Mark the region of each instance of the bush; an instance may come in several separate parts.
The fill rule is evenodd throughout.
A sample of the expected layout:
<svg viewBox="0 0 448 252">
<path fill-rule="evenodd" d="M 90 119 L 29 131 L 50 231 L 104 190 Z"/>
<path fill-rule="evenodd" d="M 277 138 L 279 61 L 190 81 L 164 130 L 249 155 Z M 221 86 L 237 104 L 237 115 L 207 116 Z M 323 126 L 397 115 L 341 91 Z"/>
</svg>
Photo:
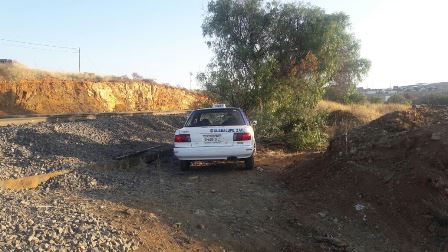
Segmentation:
<svg viewBox="0 0 448 252">
<path fill-rule="evenodd" d="M 301 118 L 300 122 L 298 122 L 285 126 L 279 119 L 275 113 L 266 112 L 262 114 L 258 114 L 256 117 L 259 122 L 257 128 L 257 133 L 260 138 L 260 140 L 266 143 L 279 143 L 290 149 L 301 150 L 312 150 L 321 149 L 326 146 L 328 139 L 326 128 L 326 123 L 329 112 L 317 110 L 311 113 L 304 113 L 297 116 Z"/>
<path fill-rule="evenodd" d="M 299 125 L 295 125 L 292 131 L 285 135 L 287 137 L 286 141 L 290 147 L 294 149 L 303 150 L 310 150 L 323 149 L 326 145 L 328 140 L 328 136 L 326 132 L 326 124 L 328 113 L 316 113 L 315 115 L 311 115 L 306 122 Z"/>
<path fill-rule="evenodd" d="M 387 103 L 392 104 L 409 104 L 411 103 L 410 100 L 406 99 L 403 95 L 396 94 L 392 96 L 387 100 Z"/>
<path fill-rule="evenodd" d="M 372 96 L 368 97 L 368 102 L 374 104 L 379 104 L 384 103 L 384 100 L 380 97 L 379 97 Z"/>
<path fill-rule="evenodd" d="M 432 94 L 418 97 L 414 102 L 415 104 L 419 104 L 438 105 L 448 105 L 448 93 L 440 93 L 438 94 Z"/>
<path fill-rule="evenodd" d="M 347 97 L 347 99 L 346 103 L 353 104 L 351 103 L 359 104 L 363 104 L 367 103 L 368 99 L 365 95 L 358 92 L 355 92 L 351 94 Z"/>
<path fill-rule="evenodd" d="M 324 98 L 326 100 L 342 103 L 344 103 L 346 99 L 344 98 L 348 95 L 345 93 L 340 91 L 340 90 L 333 86 L 329 86 L 331 87 L 327 87 L 325 91 Z"/>
</svg>

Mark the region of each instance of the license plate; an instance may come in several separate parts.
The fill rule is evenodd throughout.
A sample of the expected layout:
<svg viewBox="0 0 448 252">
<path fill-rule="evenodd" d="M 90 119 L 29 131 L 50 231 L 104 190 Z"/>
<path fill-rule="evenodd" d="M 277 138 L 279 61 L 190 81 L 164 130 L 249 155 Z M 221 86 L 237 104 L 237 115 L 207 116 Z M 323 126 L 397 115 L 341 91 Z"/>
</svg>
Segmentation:
<svg viewBox="0 0 448 252">
<path fill-rule="evenodd" d="M 220 143 L 222 142 L 222 138 L 221 134 L 211 134 L 209 135 L 203 135 L 203 142 L 207 144 L 212 143 Z"/>
</svg>

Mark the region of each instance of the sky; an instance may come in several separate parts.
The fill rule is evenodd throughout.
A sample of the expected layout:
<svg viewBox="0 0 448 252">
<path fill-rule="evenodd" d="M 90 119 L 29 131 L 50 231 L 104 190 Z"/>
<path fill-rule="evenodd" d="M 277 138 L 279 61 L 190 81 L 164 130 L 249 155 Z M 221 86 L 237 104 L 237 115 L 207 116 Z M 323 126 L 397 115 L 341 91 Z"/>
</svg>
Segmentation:
<svg viewBox="0 0 448 252">
<path fill-rule="evenodd" d="M 54 45 L 64 47 L 81 48 L 81 71 L 107 75 L 130 75 L 134 72 L 162 83 L 168 83 L 175 86 L 190 87 L 190 71 L 194 74 L 204 71 L 213 54 L 206 45 L 202 36 L 201 25 L 206 12 L 207 0 L 130 0 L 126 1 L 110 0 L 44 0 L 40 1 L 28 0 L 3 0 L 0 9 L 0 58 L 9 58 L 14 59 L 30 67 L 55 71 L 74 72 L 78 71 L 78 55 L 76 50 L 37 46 L 6 41 L 10 40 Z M 370 60 L 372 64 L 369 74 L 360 86 L 371 88 L 386 88 L 391 86 L 448 81 L 447 61 L 448 57 L 448 21 L 445 17 L 448 4 L 447 0 L 311 0 L 310 3 L 325 9 L 327 13 L 344 12 L 351 17 L 351 31 L 361 43 L 361 56 Z M 198 84 L 193 77 L 192 88 L 199 88 Z"/>
</svg>

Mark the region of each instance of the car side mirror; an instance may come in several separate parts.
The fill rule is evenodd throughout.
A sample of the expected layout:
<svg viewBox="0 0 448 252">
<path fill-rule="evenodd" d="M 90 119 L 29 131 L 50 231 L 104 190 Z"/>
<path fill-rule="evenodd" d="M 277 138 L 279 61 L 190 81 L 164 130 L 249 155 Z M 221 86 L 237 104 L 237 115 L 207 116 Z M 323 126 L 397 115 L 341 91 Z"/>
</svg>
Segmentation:
<svg viewBox="0 0 448 252">
<path fill-rule="evenodd" d="M 255 120 L 253 121 L 251 121 L 250 125 L 252 126 L 256 126 L 257 125 L 257 121 Z"/>
</svg>

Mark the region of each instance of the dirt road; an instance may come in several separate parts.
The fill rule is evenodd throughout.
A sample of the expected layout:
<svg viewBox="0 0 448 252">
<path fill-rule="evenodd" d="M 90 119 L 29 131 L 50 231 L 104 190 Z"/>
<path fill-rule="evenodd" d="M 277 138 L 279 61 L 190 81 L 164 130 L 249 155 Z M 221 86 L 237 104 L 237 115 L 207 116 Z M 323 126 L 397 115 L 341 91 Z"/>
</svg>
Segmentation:
<svg viewBox="0 0 448 252">
<path fill-rule="evenodd" d="M 289 193 L 283 184 L 276 177 L 283 167 L 291 163 L 298 155 L 263 152 L 259 155 L 258 168 L 251 171 L 243 170 L 243 163 L 196 163 L 191 171 L 185 172 L 180 171 L 173 157 L 164 158 L 161 163 L 153 163 L 137 167 L 130 171 L 115 171 L 119 173 L 125 172 L 133 179 L 123 187 L 123 181 L 105 185 L 111 189 L 106 190 L 100 189 L 83 192 L 82 198 L 94 199 L 95 205 L 99 202 L 107 202 L 108 206 L 99 210 L 101 216 L 112 220 L 118 224 L 135 228 L 130 232 L 135 232 L 142 241 L 140 251 L 152 250 L 158 248 L 166 251 L 192 249 L 219 251 L 246 251 L 250 250 L 267 251 L 289 251 L 304 248 L 308 235 L 303 233 L 295 219 L 288 213 L 293 202 L 284 201 Z M 98 177 L 97 182 L 112 180 Z M 154 234 L 155 228 L 164 230 Z M 118 179 L 125 176 L 118 175 Z"/>
</svg>

